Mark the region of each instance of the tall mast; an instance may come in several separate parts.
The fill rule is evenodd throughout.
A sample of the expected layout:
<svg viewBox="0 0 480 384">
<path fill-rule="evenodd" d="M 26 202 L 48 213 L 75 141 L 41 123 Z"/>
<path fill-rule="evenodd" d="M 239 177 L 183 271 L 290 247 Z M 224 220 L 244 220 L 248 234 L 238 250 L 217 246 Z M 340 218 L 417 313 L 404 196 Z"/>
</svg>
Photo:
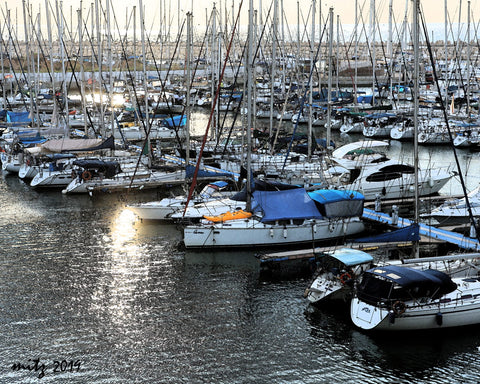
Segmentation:
<svg viewBox="0 0 480 384">
<path fill-rule="evenodd" d="M 81 0 L 80 3 L 80 7 L 77 11 L 78 23 L 79 47 L 80 55 L 80 64 L 81 78 L 80 82 L 81 92 L 82 107 L 83 111 L 84 129 L 85 135 L 88 135 L 87 120 L 87 115 L 85 99 L 85 78 L 84 67 L 83 44 L 83 26 L 82 11 L 82 7 L 83 1 Z"/>
<path fill-rule="evenodd" d="M 419 207 L 418 209 L 419 201 L 418 178 L 418 167 L 419 163 L 418 154 L 418 122 L 419 100 L 419 27 L 418 23 L 419 9 L 419 0 L 414 0 L 413 18 L 414 64 L 413 82 L 414 86 L 414 164 L 415 196 L 414 211 L 415 223 L 419 224 Z M 419 249 L 418 242 L 414 242 L 414 257 L 419 258 Z"/>
<path fill-rule="evenodd" d="M 5 78 L 4 63 L 4 59 L 3 55 L 4 51 L 4 46 L 3 33 L 1 29 L 0 31 L 0 60 L 2 79 L 2 105 L 2 109 L 6 109 L 7 102 L 6 95 Z"/>
<path fill-rule="evenodd" d="M 332 6 L 329 10 L 329 42 L 328 65 L 328 80 L 327 111 L 327 126 L 326 145 L 327 149 L 330 145 L 331 139 L 331 120 L 332 98 L 332 67 L 333 63 L 332 59 L 333 47 L 333 34 L 334 30 L 333 17 L 333 9 Z"/>
<path fill-rule="evenodd" d="M 192 57 L 193 43 L 192 35 L 193 31 L 192 26 L 192 22 L 193 16 L 191 12 L 187 14 L 187 81 L 186 108 L 186 140 L 185 146 L 186 150 L 185 161 L 187 167 L 190 161 L 190 130 L 191 108 L 191 86 L 192 82 L 191 75 Z"/>
<path fill-rule="evenodd" d="M 248 32 L 247 68 L 247 125 L 246 129 L 247 143 L 247 163 L 246 161 L 247 175 L 246 185 L 247 193 L 247 198 L 246 207 L 247 211 L 251 211 L 251 198 L 250 194 L 252 186 L 251 183 L 251 145 L 252 143 L 251 136 L 252 118 L 254 99 L 252 94 L 253 88 L 254 52 L 253 47 L 253 11 L 254 13 L 253 4 L 253 0 L 249 0 L 249 9 Z"/>
<path fill-rule="evenodd" d="M 106 136 L 105 135 L 104 108 L 103 110 L 103 52 L 101 32 L 101 23 L 100 14 L 102 13 L 100 7 L 99 0 L 95 0 L 96 16 L 97 39 L 98 49 L 98 74 L 99 88 L 100 110 L 100 129 L 102 137 Z"/>
<path fill-rule="evenodd" d="M 313 115 L 312 117 L 313 107 L 313 79 L 314 65 L 315 65 L 314 61 L 314 57 L 315 47 L 314 48 L 315 40 L 315 18 L 316 0 L 312 0 L 312 29 L 310 43 L 311 41 L 310 48 L 310 70 L 312 74 L 312 79 L 309 84 L 309 105 L 308 128 L 308 160 L 311 161 L 312 151 L 312 139 L 313 127 L 312 123 Z"/>
<path fill-rule="evenodd" d="M 145 95 L 145 125 L 146 141 L 145 145 L 148 152 L 149 164 L 150 165 L 151 158 L 150 143 L 150 136 L 149 138 L 150 128 L 149 108 L 148 101 L 149 97 L 147 85 L 147 75 L 146 60 L 145 39 L 145 35 L 144 12 L 142 0 L 139 0 L 140 15 L 141 27 L 141 40 L 142 52 L 143 74 L 143 84 Z"/>
<path fill-rule="evenodd" d="M 468 4 L 467 9 L 467 64 L 466 62 L 467 68 L 467 76 L 466 87 L 467 109 L 467 117 L 470 113 L 470 88 L 469 84 L 471 80 L 470 77 L 470 57 L 471 53 L 470 34 L 470 6 L 471 2 L 470 0 L 466 3 Z"/>
<path fill-rule="evenodd" d="M 370 49 L 372 56 L 372 105 L 376 104 L 375 103 L 375 85 L 376 65 L 376 43 L 375 39 L 376 31 L 376 25 L 375 4 L 375 0 L 371 0 L 370 16 L 371 38 L 371 49 Z"/>
<path fill-rule="evenodd" d="M 271 58 L 272 62 L 271 66 L 270 97 L 270 102 L 269 133 L 269 137 L 271 137 L 273 133 L 273 122 L 274 100 L 275 79 L 276 71 L 276 48 L 277 35 L 278 13 L 278 0 L 273 0 L 274 11 L 273 20 L 273 33 L 272 40 L 273 38 L 272 51 L 272 56 Z"/>
<path fill-rule="evenodd" d="M 445 17 L 444 24 L 445 34 L 444 39 L 444 43 L 445 65 L 444 80 L 445 88 L 446 86 L 447 88 L 447 83 L 446 81 L 448 73 L 449 68 L 448 59 L 448 20 L 447 1 L 449 0 L 445 0 L 444 5 L 444 19 Z M 448 105 L 448 94 L 446 87 L 445 89 L 445 105 Z"/>
</svg>

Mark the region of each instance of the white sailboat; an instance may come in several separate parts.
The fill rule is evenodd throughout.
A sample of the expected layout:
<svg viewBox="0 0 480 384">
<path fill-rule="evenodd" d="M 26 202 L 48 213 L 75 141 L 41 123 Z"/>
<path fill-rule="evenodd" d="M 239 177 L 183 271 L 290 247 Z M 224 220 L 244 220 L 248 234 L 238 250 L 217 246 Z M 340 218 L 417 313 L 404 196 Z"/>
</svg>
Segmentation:
<svg viewBox="0 0 480 384">
<path fill-rule="evenodd" d="M 175 196 L 156 201 L 127 205 L 127 209 L 133 212 L 142 220 L 171 220 L 173 215 L 177 213 L 181 216 L 185 208 L 187 197 L 185 196 Z M 235 191 L 229 191 L 226 189 L 229 184 L 225 181 L 218 181 L 207 184 L 197 196 L 190 200 L 188 207 L 191 208 L 207 202 L 223 199 L 236 193 Z M 206 213 L 202 213 L 199 217 L 201 217 Z"/>
<path fill-rule="evenodd" d="M 252 217 L 243 219 L 232 220 L 216 223 L 206 220 L 197 225 L 190 225 L 184 228 L 184 243 L 186 248 L 225 248 L 297 245 L 331 240 L 357 234 L 364 230 L 364 224 L 360 218 L 363 211 L 363 196 L 352 191 L 317 190 L 310 195 L 302 188 L 279 191 L 255 191 L 252 206 L 257 206 Z"/>
<path fill-rule="evenodd" d="M 383 266 L 366 271 L 363 275 L 362 281 L 356 289 L 356 297 L 352 300 L 350 310 L 351 319 L 356 326 L 366 330 L 386 330 L 390 331 L 438 329 L 476 324 L 480 323 L 480 281 L 475 277 L 470 278 L 466 277 L 452 278 L 447 274 L 440 271 L 431 269 L 423 271 L 399 266 Z"/>
</svg>

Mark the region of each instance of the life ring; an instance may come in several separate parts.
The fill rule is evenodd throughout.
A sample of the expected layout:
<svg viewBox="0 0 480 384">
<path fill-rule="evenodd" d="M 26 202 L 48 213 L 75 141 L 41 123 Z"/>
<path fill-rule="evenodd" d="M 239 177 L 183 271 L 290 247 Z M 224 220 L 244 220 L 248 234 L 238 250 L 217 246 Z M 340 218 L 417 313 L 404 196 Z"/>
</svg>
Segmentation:
<svg viewBox="0 0 480 384">
<path fill-rule="evenodd" d="M 404 313 L 406 309 L 406 306 L 404 302 L 397 300 L 392 306 L 392 308 L 395 314 L 398 316 Z"/>
<path fill-rule="evenodd" d="M 339 278 L 339 279 L 342 284 L 346 284 L 348 281 L 352 279 L 352 277 L 348 272 L 344 272 L 346 273 L 341 274 Z"/>
<path fill-rule="evenodd" d="M 84 181 L 88 181 L 92 178 L 92 174 L 88 171 L 84 171 L 81 176 Z"/>
</svg>

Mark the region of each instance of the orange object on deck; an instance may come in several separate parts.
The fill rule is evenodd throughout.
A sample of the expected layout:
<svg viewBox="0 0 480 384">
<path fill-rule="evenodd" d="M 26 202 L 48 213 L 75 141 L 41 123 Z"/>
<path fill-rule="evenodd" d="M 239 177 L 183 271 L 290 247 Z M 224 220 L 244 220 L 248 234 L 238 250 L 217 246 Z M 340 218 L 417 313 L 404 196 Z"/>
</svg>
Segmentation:
<svg viewBox="0 0 480 384">
<path fill-rule="evenodd" d="M 230 220 L 249 218 L 253 215 L 251 214 L 253 213 L 242 210 L 237 210 L 239 211 L 231 212 L 227 212 L 223 214 L 216 216 L 203 216 L 204 218 L 208 220 L 216 223 L 218 222 L 222 222 Z"/>
</svg>

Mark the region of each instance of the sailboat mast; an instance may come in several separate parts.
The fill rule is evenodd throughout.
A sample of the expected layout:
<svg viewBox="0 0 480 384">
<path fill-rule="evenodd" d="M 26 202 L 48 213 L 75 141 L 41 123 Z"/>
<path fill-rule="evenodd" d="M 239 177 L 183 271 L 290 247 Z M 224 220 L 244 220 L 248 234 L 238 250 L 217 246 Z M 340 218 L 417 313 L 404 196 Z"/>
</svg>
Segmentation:
<svg viewBox="0 0 480 384">
<path fill-rule="evenodd" d="M 149 165 L 151 165 L 150 136 L 149 138 L 150 128 L 149 100 L 147 84 L 147 74 L 146 61 L 145 38 L 144 9 L 142 0 L 139 0 L 140 15 L 141 25 L 141 39 L 142 53 L 143 75 L 143 82 L 145 102 L 145 124 L 146 140 L 145 145 L 148 152 Z"/>
<path fill-rule="evenodd" d="M 271 139 L 273 132 L 273 122 L 274 100 L 275 81 L 276 71 L 276 51 L 277 47 L 276 46 L 277 39 L 278 9 L 278 0 L 274 0 L 273 30 L 272 37 L 272 48 L 271 65 L 270 88 L 270 105 L 269 128 L 269 136 Z"/>
<path fill-rule="evenodd" d="M 311 161 L 312 151 L 312 140 L 313 126 L 312 122 L 313 116 L 312 117 L 313 107 L 313 81 L 310 81 L 309 88 L 309 101 L 308 132 L 308 161 Z M 313 75 L 313 69 L 315 64 L 314 60 L 315 48 L 314 50 L 315 38 L 315 17 L 316 1 L 314 0 L 312 2 L 312 26 L 310 50 L 310 70 Z"/>
<path fill-rule="evenodd" d="M 471 1 L 469 0 L 467 3 L 467 58 L 467 71 L 466 92 L 466 96 L 467 108 L 466 112 L 468 117 L 470 113 L 470 87 L 469 85 L 471 80 L 470 77 L 471 76 L 470 69 L 470 57 L 471 53 L 470 34 L 470 9 Z"/>
<path fill-rule="evenodd" d="M 247 176 L 246 185 L 247 195 L 246 210 L 251 212 L 251 197 L 250 193 L 252 188 L 251 181 L 251 150 L 252 140 L 251 136 L 252 118 L 254 98 L 252 93 L 254 84 L 253 81 L 254 59 L 253 38 L 253 15 L 254 9 L 253 4 L 253 0 L 249 0 L 248 39 L 247 62 L 247 125 L 246 129 L 247 143 L 247 162 L 246 160 Z"/>
<path fill-rule="evenodd" d="M 331 121 L 332 99 L 332 70 L 333 62 L 332 58 L 333 50 L 333 34 L 334 30 L 333 17 L 333 9 L 332 6 L 329 10 L 329 42 L 328 65 L 328 80 L 327 111 L 327 125 L 326 144 L 326 148 L 330 147 L 331 137 Z"/>
<path fill-rule="evenodd" d="M 190 137 L 191 103 L 191 87 L 192 83 L 191 74 L 192 59 L 193 41 L 192 42 L 193 24 L 192 22 L 193 16 L 191 12 L 187 14 L 187 78 L 186 85 L 187 83 L 186 106 L 186 133 L 186 139 L 185 147 L 186 149 L 185 160 L 186 168 L 189 164 L 190 160 Z"/>
<path fill-rule="evenodd" d="M 418 17 L 420 12 L 419 7 L 419 0 L 414 0 L 413 20 L 414 58 L 414 71 L 413 75 L 414 93 L 414 167 L 415 193 L 414 216 L 415 223 L 419 223 L 419 207 L 418 172 L 419 161 L 418 154 L 418 123 L 419 101 L 419 28 Z M 419 258 L 419 251 L 418 242 L 414 242 L 414 257 Z"/>
</svg>

